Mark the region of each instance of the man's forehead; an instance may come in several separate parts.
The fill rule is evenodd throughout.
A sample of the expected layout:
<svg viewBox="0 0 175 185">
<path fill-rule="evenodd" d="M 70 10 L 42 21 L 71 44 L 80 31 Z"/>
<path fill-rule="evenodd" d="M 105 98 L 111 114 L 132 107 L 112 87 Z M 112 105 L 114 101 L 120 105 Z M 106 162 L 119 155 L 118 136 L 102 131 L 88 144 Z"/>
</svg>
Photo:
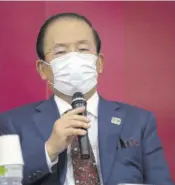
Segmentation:
<svg viewBox="0 0 175 185">
<path fill-rule="evenodd" d="M 68 43 L 73 43 L 81 41 L 81 42 L 86 41 L 93 42 L 94 40 L 92 30 L 90 26 L 86 23 L 83 21 L 75 19 L 71 20 L 68 19 L 64 20 L 60 20 L 56 21 L 50 25 L 49 26 L 46 32 L 45 37 L 45 44 L 48 46 L 53 46 L 54 43 L 63 43 L 61 44 Z"/>
</svg>

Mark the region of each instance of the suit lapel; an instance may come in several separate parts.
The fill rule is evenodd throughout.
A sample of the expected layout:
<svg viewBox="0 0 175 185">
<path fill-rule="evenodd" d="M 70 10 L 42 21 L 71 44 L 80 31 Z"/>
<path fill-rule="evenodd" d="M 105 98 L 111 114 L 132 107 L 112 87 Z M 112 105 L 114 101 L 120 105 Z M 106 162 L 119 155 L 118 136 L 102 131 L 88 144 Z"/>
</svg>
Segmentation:
<svg viewBox="0 0 175 185">
<path fill-rule="evenodd" d="M 102 176 L 104 185 L 107 183 L 109 175 L 113 165 L 113 161 L 116 155 L 117 145 L 121 130 L 122 130 L 122 124 L 123 112 L 122 112 L 119 104 L 114 102 L 112 102 L 105 100 L 101 97 L 100 96 L 98 115 L 98 135 L 99 147 L 100 163 Z M 119 125 L 111 123 L 111 121 L 112 117 L 116 117 L 121 119 L 121 124 Z"/>
<path fill-rule="evenodd" d="M 39 105 L 36 107 L 36 111 L 37 111 L 34 117 L 35 122 L 39 132 L 41 136 L 44 140 L 45 142 L 48 139 L 52 131 L 53 126 L 55 122 L 60 116 L 58 109 L 54 100 L 52 96 L 51 98 L 43 102 Z"/>
<path fill-rule="evenodd" d="M 55 121 L 60 118 L 60 114 L 56 104 L 54 100 L 53 95 L 51 98 L 43 102 L 39 105 L 36 107 L 36 111 L 37 111 L 34 117 L 35 123 L 38 130 L 44 142 L 48 139 L 52 131 Z M 60 184 L 64 184 L 65 179 L 66 175 L 67 167 L 67 160 L 66 162 L 67 155 L 66 157 L 67 150 L 66 150 L 60 154 L 59 157 L 61 159 L 59 162 L 58 169 L 58 173 Z"/>
</svg>

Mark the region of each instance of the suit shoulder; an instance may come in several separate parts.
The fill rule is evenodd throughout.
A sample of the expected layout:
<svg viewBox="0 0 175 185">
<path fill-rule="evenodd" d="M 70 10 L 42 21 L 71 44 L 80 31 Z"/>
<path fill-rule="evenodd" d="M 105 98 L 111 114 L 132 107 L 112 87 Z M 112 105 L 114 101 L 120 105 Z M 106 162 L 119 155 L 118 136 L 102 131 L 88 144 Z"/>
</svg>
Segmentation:
<svg viewBox="0 0 175 185">
<path fill-rule="evenodd" d="M 12 109 L 2 113 L 0 113 L 0 117 L 13 117 L 11 118 L 17 117 L 23 115 L 28 115 L 34 111 L 37 106 L 43 102 L 44 101 L 40 101 L 32 103 L 31 103 L 18 107 Z"/>
<path fill-rule="evenodd" d="M 143 120 L 141 121 L 146 122 L 149 117 L 152 116 L 154 117 L 154 113 L 150 111 L 135 105 L 130 104 L 123 102 L 115 101 L 111 101 L 116 104 L 117 104 L 117 107 L 120 107 L 121 110 L 124 111 L 125 114 L 128 118 L 136 120 L 141 120 L 139 121 Z"/>
<path fill-rule="evenodd" d="M 151 111 L 144 109 L 146 108 L 142 108 L 140 107 L 135 105 L 129 104 L 122 102 L 115 102 L 121 105 L 120 106 L 128 111 L 135 112 L 143 114 L 150 114 L 151 112 Z"/>
<path fill-rule="evenodd" d="M 33 116 L 36 112 L 36 108 L 44 101 L 40 101 L 38 102 L 32 103 L 21 106 L 10 110 L 0 114 L 0 135 L 3 134 L 9 134 L 16 133 L 20 134 L 21 132 L 22 127 L 25 125 L 31 124 L 33 120 Z"/>
<path fill-rule="evenodd" d="M 151 114 L 153 113 L 150 111 L 135 105 L 129 104 L 125 102 L 110 100 L 104 98 L 100 96 L 102 100 L 104 100 L 109 103 L 114 105 L 115 103 L 116 105 L 116 107 L 121 108 L 124 112 L 131 113 L 135 113 L 139 114 L 137 113 L 144 114 L 148 114 L 146 115 Z"/>
</svg>

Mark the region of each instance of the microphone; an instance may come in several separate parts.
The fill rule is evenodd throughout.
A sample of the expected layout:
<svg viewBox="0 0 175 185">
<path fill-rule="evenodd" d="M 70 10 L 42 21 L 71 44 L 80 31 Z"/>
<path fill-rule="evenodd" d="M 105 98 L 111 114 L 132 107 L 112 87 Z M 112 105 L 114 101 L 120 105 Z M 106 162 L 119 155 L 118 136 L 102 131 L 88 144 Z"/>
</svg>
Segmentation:
<svg viewBox="0 0 175 185">
<path fill-rule="evenodd" d="M 88 133 L 86 133 L 86 134 L 82 136 L 78 136 L 78 140 L 80 149 L 81 158 L 84 159 L 89 159 L 90 157 L 90 148 L 88 136 Z M 82 115 L 87 116 L 86 107 L 87 104 L 84 98 L 84 96 L 81 92 L 77 92 L 73 94 L 72 99 L 72 104 L 71 104 L 73 109 L 80 107 L 85 106 L 85 110 L 84 112 L 79 114 L 80 115 Z M 85 130 L 87 130 L 86 128 Z"/>
</svg>

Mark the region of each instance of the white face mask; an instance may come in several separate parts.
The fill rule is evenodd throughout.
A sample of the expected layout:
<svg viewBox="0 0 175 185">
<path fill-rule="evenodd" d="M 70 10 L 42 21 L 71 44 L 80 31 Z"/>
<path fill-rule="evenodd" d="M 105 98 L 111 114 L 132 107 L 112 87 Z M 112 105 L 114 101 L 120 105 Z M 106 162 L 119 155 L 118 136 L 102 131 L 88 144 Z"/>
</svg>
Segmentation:
<svg viewBox="0 0 175 185">
<path fill-rule="evenodd" d="M 91 90 L 91 89 L 97 85 L 97 77 L 98 75 L 96 69 L 96 62 L 98 57 L 96 55 L 90 54 L 84 54 L 76 52 L 71 52 L 67 54 L 58 58 L 53 59 L 49 64 L 45 62 L 47 65 L 51 65 L 54 77 L 54 83 L 48 82 L 53 85 L 53 87 L 62 93 L 71 96 L 76 92 L 80 92 L 84 94 L 85 94 Z"/>
</svg>

